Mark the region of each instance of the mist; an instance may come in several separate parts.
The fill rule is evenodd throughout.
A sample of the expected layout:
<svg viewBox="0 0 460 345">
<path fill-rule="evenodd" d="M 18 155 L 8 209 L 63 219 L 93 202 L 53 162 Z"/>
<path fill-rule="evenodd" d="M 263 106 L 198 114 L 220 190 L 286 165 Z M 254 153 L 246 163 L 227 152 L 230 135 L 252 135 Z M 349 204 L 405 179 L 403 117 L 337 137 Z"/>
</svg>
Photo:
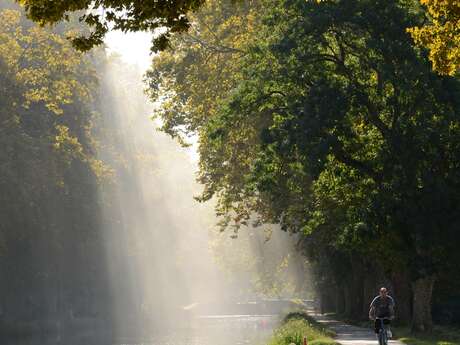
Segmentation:
<svg viewBox="0 0 460 345">
<path fill-rule="evenodd" d="M 104 211 L 102 223 L 112 301 L 114 334 L 116 341 L 127 343 L 140 339 L 147 341 L 159 334 L 180 334 L 197 341 L 213 335 L 210 329 L 216 330 L 215 326 L 209 326 L 210 319 L 226 329 L 215 333 L 216 341 L 234 344 L 235 338 L 267 337 L 278 320 L 278 314 L 285 306 L 269 307 L 260 303 L 254 307 L 254 301 L 264 298 L 298 298 L 305 279 L 305 259 L 295 253 L 295 237 L 281 231 L 276 227 L 242 228 L 236 239 L 231 238 L 232 233 L 219 231 L 212 203 L 199 203 L 193 198 L 201 193 L 201 188 L 196 182 L 197 159 L 194 147 L 182 148 L 178 143 L 156 129 L 157 125 L 150 117 L 154 107 L 144 94 L 142 79 L 143 69 L 138 65 L 126 63 L 116 52 L 108 59 L 103 71 L 100 92 L 100 107 L 104 130 L 99 135 L 98 157 L 111 167 L 111 181 L 100 192 L 102 198 L 107 194 L 115 197 Z M 237 323 L 245 325 L 241 334 L 232 330 L 228 316 L 246 315 L 244 323 L 239 318 Z M 271 325 L 261 332 L 251 329 L 267 318 Z"/>
<path fill-rule="evenodd" d="M 118 33 L 106 42 L 108 46 L 79 55 L 64 38 L 65 32 L 77 23 L 62 23 L 53 28 L 40 28 L 26 18 L 20 7 L 9 1 L 0 0 L 1 18 L 9 23 L 0 31 L 2 47 L 5 41 L 10 48 L 0 50 L 0 82 L 5 92 L 2 96 L 2 136 L 0 194 L 2 221 L 0 225 L 0 296 L 0 329 L 2 344 L 55 345 L 162 344 L 217 344 L 261 343 L 268 338 L 293 297 L 305 297 L 305 259 L 296 253 L 297 238 L 279 230 L 277 225 L 241 228 L 235 240 L 233 231 L 220 232 L 213 202 L 200 203 L 194 199 L 203 189 L 195 180 L 198 160 L 195 144 L 188 148 L 181 147 L 175 140 L 157 130 L 159 124 L 151 119 L 157 105 L 150 103 L 144 92 L 143 75 L 151 63 L 149 35 L 126 36 Z M 69 91 L 49 90 L 51 81 Z M 38 43 L 30 48 L 28 41 Z"/>
</svg>

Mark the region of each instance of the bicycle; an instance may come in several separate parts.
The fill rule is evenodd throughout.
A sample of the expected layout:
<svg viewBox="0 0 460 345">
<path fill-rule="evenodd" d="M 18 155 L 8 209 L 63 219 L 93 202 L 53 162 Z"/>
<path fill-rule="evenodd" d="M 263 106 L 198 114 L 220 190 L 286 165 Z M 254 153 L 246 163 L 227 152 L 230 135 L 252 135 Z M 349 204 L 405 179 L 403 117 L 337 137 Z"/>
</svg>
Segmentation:
<svg viewBox="0 0 460 345">
<path fill-rule="evenodd" d="M 380 321 L 380 326 L 378 336 L 379 345 L 388 345 L 388 340 L 389 336 L 388 335 L 389 329 L 386 325 L 384 321 L 385 320 L 389 320 L 389 318 L 377 318 L 375 319 Z"/>
</svg>

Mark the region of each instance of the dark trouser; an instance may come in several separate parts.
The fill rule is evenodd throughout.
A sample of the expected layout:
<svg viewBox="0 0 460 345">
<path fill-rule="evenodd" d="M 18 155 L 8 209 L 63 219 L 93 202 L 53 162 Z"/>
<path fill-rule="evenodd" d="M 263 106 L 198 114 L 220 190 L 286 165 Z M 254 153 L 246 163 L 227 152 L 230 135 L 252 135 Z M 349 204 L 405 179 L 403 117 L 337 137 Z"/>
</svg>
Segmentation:
<svg viewBox="0 0 460 345">
<path fill-rule="evenodd" d="M 381 322 L 382 320 L 380 319 L 376 319 L 374 325 L 376 335 L 377 334 L 379 333 L 381 326 Z M 388 319 L 383 319 L 383 322 L 385 325 L 389 325 L 390 324 L 390 320 Z"/>
</svg>

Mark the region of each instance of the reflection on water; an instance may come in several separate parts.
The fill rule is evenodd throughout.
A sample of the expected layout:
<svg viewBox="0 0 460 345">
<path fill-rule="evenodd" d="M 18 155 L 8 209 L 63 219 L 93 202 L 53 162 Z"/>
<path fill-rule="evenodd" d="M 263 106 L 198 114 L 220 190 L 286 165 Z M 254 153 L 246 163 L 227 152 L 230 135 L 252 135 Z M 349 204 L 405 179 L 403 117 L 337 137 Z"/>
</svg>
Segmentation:
<svg viewBox="0 0 460 345">
<path fill-rule="evenodd" d="M 110 335 L 106 334 L 91 335 L 87 334 L 78 334 L 68 338 L 56 336 L 51 337 L 35 336 L 17 338 L 1 344 L 14 345 L 132 345 L 261 345 L 266 343 L 278 321 L 278 317 L 273 315 L 222 315 L 220 316 L 205 316 L 197 318 L 185 325 L 177 325 L 177 327 L 162 330 L 150 335 L 143 336 L 142 338 L 136 337 L 130 337 L 114 339 Z"/>
<path fill-rule="evenodd" d="M 240 345 L 247 344 L 256 345 L 263 344 L 271 334 L 274 326 L 277 322 L 277 318 L 272 316 L 255 316 L 234 315 L 230 316 L 219 316 L 205 317 L 195 320 L 194 324 L 189 327 L 180 329 L 173 329 L 164 334 L 155 336 L 151 339 L 141 343 L 130 341 L 123 342 L 116 345 L 210 345 Z"/>
</svg>

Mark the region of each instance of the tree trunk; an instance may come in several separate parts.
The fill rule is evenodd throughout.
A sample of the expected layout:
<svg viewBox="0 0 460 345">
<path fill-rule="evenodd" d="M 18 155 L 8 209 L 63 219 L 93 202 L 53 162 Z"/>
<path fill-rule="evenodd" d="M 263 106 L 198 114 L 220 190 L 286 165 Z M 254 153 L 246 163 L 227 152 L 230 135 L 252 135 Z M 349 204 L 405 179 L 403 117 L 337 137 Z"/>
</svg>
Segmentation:
<svg viewBox="0 0 460 345">
<path fill-rule="evenodd" d="M 345 283 L 343 288 L 344 290 L 344 312 L 344 316 L 348 318 L 351 317 L 352 311 L 352 302 L 351 304 L 352 297 L 350 285 L 351 285 L 348 281 L 346 282 Z"/>
<path fill-rule="evenodd" d="M 363 315 L 362 311 L 364 302 L 363 298 L 364 296 L 364 289 L 365 285 L 364 283 L 366 275 L 364 272 L 365 268 L 363 261 L 361 257 L 356 255 L 351 255 L 350 259 L 351 265 L 350 287 L 352 292 L 351 296 L 351 302 L 350 315 L 352 319 L 357 320 L 362 320 L 365 314 L 367 317 L 367 312 Z"/>
<path fill-rule="evenodd" d="M 321 315 L 325 314 L 326 310 L 325 311 L 326 296 L 324 292 L 322 291 L 320 294 L 320 313 Z"/>
<path fill-rule="evenodd" d="M 412 282 L 413 300 L 412 325 L 412 333 L 423 332 L 431 332 L 433 325 L 432 320 L 431 309 L 431 305 L 432 293 L 435 280 L 435 276 L 427 276 L 429 277 L 420 278 Z"/>
<path fill-rule="evenodd" d="M 341 315 L 339 314 L 343 314 L 345 311 L 345 301 L 344 292 L 342 288 L 336 287 L 336 306 L 335 313 Z"/>
<path fill-rule="evenodd" d="M 371 302 L 375 296 L 377 290 L 376 286 L 377 286 L 376 280 L 374 275 L 368 272 L 368 273 L 364 279 L 363 296 L 363 301 L 362 308 L 361 312 L 364 317 L 367 317 L 369 312 L 369 307 Z"/>
<path fill-rule="evenodd" d="M 400 322 L 404 324 L 409 325 L 411 321 L 412 295 L 410 280 L 406 272 L 402 271 L 398 271 L 400 272 L 395 272 L 391 275 L 391 279 L 393 287 L 393 292 L 396 304 L 396 317 Z"/>
</svg>

